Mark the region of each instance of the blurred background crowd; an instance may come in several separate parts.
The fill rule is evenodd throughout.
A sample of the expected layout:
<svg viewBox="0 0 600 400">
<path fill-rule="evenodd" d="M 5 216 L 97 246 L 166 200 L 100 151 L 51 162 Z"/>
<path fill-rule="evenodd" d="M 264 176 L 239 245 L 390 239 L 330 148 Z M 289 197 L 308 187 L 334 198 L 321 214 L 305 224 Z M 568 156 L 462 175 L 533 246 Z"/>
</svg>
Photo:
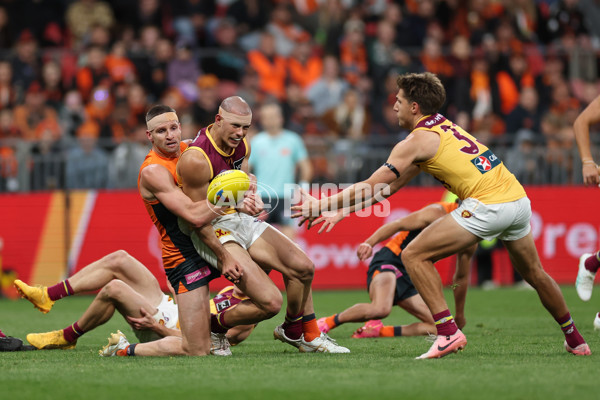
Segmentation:
<svg viewBox="0 0 600 400">
<path fill-rule="evenodd" d="M 391 147 L 408 133 L 399 128 L 392 108 L 397 90 L 396 78 L 399 73 L 429 71 L 438 74 L 447 89 L 447 102 L 442 113 L 491 147 L 524 184 L 580 184 L 580 169 L 571 126 L 578 113 L 600 93 L 598 74 L 600 66 L 600 0 L 167 0 L 0 0 L 0 192 L 87 188 L 135 188 L 138 169 L 149 148 L 145 133 L 144 112 L 154 103 L 165 103 L 177 109 L 185 138 L 193 138 L 200 128 L 213 122 L 221 99 L 234 94 L 242 96 L 255 110 L 251 135 L 261 130 L 259 107 L 268 102 L 279 102 L 283 111 L 285 128 L 298 133 L 307 147 L 314 172 L 313 182 L 352 182 L 364 178 L 385 161 Z M 414 184 L 433 184 L 427 177 L 420 177 Z M 591 134 L 596 153 L 600 136 Z"/>
</svg>

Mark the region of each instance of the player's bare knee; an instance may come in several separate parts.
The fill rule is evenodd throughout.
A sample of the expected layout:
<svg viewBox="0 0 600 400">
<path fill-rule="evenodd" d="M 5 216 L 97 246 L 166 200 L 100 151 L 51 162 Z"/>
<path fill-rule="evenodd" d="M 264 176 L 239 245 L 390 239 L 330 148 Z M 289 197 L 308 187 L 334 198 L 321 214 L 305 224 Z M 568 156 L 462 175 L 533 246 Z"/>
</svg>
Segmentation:
<svg viewBox="0 0 600 400">
<path fill-rule="evenodd" d="M 411 269 L 414 268 L 414 261 L 416 260 L 417 254 L 409 247 L 411 246 L 407 246 L 400 254 L 402 262 L 405 267 L 409 273 L 410 274 Z"/>
<path fill-rule="evenodd" d="M 283 302 L 283 298 L 281 292 L 277 291 L 276 294 L 272 295 L 266 303 L 264 304 L 263 309 L 265 311 L 267 318 L 272 318 L 280 312 Z"/>
<path fill-rule="evenodd" d="M 106 256 L 106 260 L 109 267 L 113 272 L 115 276 L 118 276 L 131 256 L 124 250 L 118 250 Z"/>
<path fill-rule="evenodd" d="M 299 258 L 295 264 L 294 272 L 295 271 L 298 279 L 303 282 L 308 283 L 312 282 L 314 275 L 314 269 L 315 271 L 314 263 L 307 257 Z"/>
<path fill-rule="evenodd" d="M 368 314 L 368 319 L 381 319 L 385 318 L 389 315 L 391 311 L 391 307 L 386 305 L 373 305 L 370 309 Z"/>
<path fill-rule="evenodd" d="M 104 286 L 101 290 L 99 294 L 105 299 L 116 300 L 123 296 L 124 289 L 125 283 L 122 281 L 117 279 L 113 279 Z"/>
</svg>

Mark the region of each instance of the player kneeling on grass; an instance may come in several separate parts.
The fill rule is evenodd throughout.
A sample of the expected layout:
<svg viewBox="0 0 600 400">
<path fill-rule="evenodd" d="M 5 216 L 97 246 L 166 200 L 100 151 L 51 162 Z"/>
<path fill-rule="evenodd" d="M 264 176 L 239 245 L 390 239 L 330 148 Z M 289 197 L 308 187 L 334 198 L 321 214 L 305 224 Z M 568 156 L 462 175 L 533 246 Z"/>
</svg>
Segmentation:
<svg viewBox="0 0 600 400">
<path fill-rule="evenodd" d="M 382 249 L 375 253 L 367 273 L 367 286 L 372 303 L 359 303 L 339 313 L 317 320 L 320 330 L 326 333 L 344 323 L 351 322 L 368 322 L 353 333 L 352 338 L 359 338 L 426 335 L 435 333 L 434 320 L 427 306 L 415 288 L 400 257 L 402 250 L 429 224 L 457 208 L 458 204 L 454 202 L 442 202 L 429 205 L 398 220 L 385 224 L 358 246 L 357 255 L 362 262 L 373 255 L 373 246 L 395 235 Z M 464 306 L 468 283 L 470 262 L 477 245 L 475 245 L 458 254 L 456 271 L 454 277 L 454 292 L 456 312 L 456 321 L 460 330 L 465 325 Z M 380 319 L 389 316 L 394 303 L 422 321 L 402 326 L 384 326 Z M 339 211 L 329 224 L 338 223 L 343 217 L 343 211 Z"/>
</svg>

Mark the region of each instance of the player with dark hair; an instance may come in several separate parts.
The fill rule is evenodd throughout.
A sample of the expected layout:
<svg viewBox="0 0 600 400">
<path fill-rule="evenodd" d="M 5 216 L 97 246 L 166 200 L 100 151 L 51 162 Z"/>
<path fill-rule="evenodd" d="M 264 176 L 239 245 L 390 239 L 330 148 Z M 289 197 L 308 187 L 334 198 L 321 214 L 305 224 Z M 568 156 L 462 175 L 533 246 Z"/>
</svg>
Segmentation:
<svg viewBox="0 0 600 400">
<path fill-rule="evenodd" d="M 468 248 L 483 239 L 500 238 L 507 249 L 514 267 L 537 292 L 542 303 L 559 325 L 565 336 L 564 348 L 570 353 L 577 355 L 591 355 L 589 347 L 576 328 L 559 287 L 542 267 L 531 232 L 531 206 L 524 189 L 515 177 L 494 153 L 459 126 L 438 113 L 446 98 L 445 90 L 437 75 L 426 73 L 400 75 L 397 80 L 398 90 L 394 107 L 400 126 L 411 132 L 406 138 L 394 146 L 387 161 L 366 180 L 355 184 L 332 196 L 318 200 L 307 197 L 302 205 L 293 207 L 304 218 L 313 220 L 326 211 L 355 206 L 356 202 L 367 205 L 400 189 L 421 171 L 428 172 L 462 200 L 462 204 L 455 210 L 424 229 L 402 252 L 402 260 L 415 286 L 432 313 L 437 330 L 437 337 L 429 350 L 418 359 L 439 358 L 462 349 L 468 344 L 466 337 L 457 326 L 443 295 L 441 280 L 433 264 L 440 259 Z M 382 194 L 380 186 L 389 185 Z"/>
</svg>

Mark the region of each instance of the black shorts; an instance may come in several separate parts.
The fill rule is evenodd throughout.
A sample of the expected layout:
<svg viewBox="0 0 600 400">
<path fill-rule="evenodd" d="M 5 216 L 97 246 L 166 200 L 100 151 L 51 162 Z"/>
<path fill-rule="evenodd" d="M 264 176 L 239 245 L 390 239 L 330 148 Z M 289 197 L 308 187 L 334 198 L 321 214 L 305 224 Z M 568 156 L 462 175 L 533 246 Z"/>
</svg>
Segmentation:
<svg viewBox="0 0 600 400">
<path fill-rule="evenodd" d="M 401 301 L 416 295 L 418 293 L 411 280 L 403 264 L 399 255 L 395 255 L 389 248 L 385 247 L 376 252 L 371 262 L 367 274 L 367 288 L 369 288 L 373 278 L 376 274 L 384 272 L 396 274 L 396 286 L 394 298 L 394 304 L 397 304 Z"/>
<path fill-rule="evenodd" d="M 179 294 L 194 290 L 200 287 L 205 286 L 212 280 L 221 276 L 220 272 L 208 264 L 205 260 L 200 259 L 198 260 L 187 260 L 183 262 L 176 267 L 171 269 L 165 270 L 168 279 L 174 289 L 176 294 Z"/>
</svg>

